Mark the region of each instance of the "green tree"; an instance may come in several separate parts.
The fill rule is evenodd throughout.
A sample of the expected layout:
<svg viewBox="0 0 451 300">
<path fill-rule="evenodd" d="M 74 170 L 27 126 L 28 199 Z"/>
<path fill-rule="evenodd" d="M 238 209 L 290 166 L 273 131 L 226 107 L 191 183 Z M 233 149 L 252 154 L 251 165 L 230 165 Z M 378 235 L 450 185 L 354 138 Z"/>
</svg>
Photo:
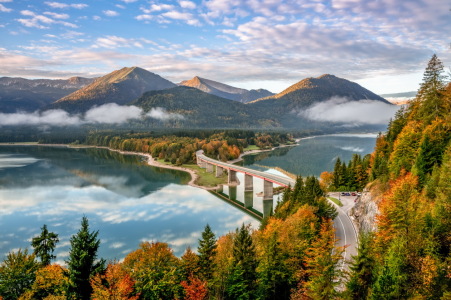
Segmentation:
<svg viewBox="0 0 451 300">
<path fill-rule="evenodd" d="M 289 281 L 289 272 L 285 264 L 283 252 L 280 247 L 280 244 L 277 239 L 277 232 L 274 232 L 265 244 L 265 250 L 263 256 L 257 269 L 258 273 L 258 289 L 259 299 L 289 299 L 290 284 Z"/>
<path fill-rule="evenodd" d="M 408 299 L 408 292 L 409 276 L 406 253 L 406 239 L 400 236 L 392 242 L 385 259 L 385 261 L 375 281 L 372 294 L 372 299 L 376 300 L 377 299 Z"/>
<path fill-rule="evenodd" d="M 41 229 L 41 233 L 40 236 L 34 237 L 32 240 L 31 244 L 34 249 L 34 254 L 40 258 L 42 265 L 46 266 L 50 264 L 52 259 L 57 258 L 53 254 L 56 245 L 59 241 L 58 234 L 48 231 L 46 223 Z"/>
<path fill-rule="evenodd" d="M 198 253 L 199 257 L 199 262 L 198 262 L 202 279 L 209 281 L 214 277 L 212 275 L 215 267 L 214 258 L 216 254 L 216 248 L 217 248 L 215 236 L 211 229 L 208 223 L 202 233 L 202 237 L 199 241 Z"/>
<path fill-rule="evenodd" d="M 249 227 L 243 224 L 240 229 L 237 229 L 233 247 L 233 267 L 229 278 L 227 292 L 230 299 L 252 299 L 255 297 L 256 283 L 256 270 L 257 264 L 255 247 L 253 243 L 252 238 L 249 232 Z"/>
<path fill-rule="evenodd" d="M 9 252 L 5 260 L 0 265 L 0 299 L 2 296 L 4 300 L 15 300 L 27 290 L 31 288 L 36 278 L 35 272 L 39 269 L 39 264 L 35 259 L 35 254 L 29 255 L 27 249 L 23 250 L 20 249 L 16 252 Z"/>
<path fill-rule="evenodd" d="M 418 119 L 426 121 L 428 123 L 435 118 L 443 116 L 445 105 L 443 92 L 445 91 L 445 83 L 446 77 L 443 73 L 444 65 L 438 58 L 435 53 L 428 63 L 423 76 L 423 81 L 417 94 L 417 100 L 421 101 L 421 105 L 417 102 L 418 110 L 415 115 Z"/>
<path fill-rule="evenodd" d="M 359 239 L 358 254 L 352 257 L 353 261 L 350 267 L 350 278 L 347 284 L 347 290 L 351 299 L 367 299 L 369 290 L 373 283 L 373 273 L 375 265 L 375 261 L 371 252 L 371 243 L 373 238 L 371 233 L 363 233 Z"/>
<path fill-rule="evenodd" d="M 69 276 L 70 281 L 69 294 L 77 299 L 89 299 L 92 292 L 92 288 L 90 284 L 90 278 L 98 273 L 102 273 L 105 268 L 105 261 L 101 259 L 97 261 L 97 252 L 100 245 L 100 239 L 98 239 L 98 231 L 94 231 L 90 232 L 89 228 L 88 219 L 84 216 L 81 222 L 81 228 L 76 235 L 72 236 L 70 240 L 71 248 L 69 254 L 69 258 L 66 262 L 68 266 Z"/>
</svg>

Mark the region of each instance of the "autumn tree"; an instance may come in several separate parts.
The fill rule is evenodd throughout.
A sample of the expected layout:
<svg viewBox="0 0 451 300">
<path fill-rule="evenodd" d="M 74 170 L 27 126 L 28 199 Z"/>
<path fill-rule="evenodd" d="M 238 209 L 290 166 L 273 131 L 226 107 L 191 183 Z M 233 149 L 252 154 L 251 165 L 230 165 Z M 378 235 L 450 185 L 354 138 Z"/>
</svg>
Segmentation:
<svg viewBox="0 0 451 300">
<path fill-rule="evenodd" d="M 308 280 L 300 285 L 305 295 L 313 299 L 322 299 L 326 300 L 335 298 L 337 296 L 337 292 L 335 288 L 340 282 L 342 274 L 338 265 L 342 258 L 343 249 L 335 247 L 335 235 L 331 221 L 322 223 L 320 232 L 317 238 L 312 243 L 310 247 L 307 251 L 306 265 L 307 269 Z"/>
<path fill-rule="evenodd" d="M 50 297 L 63 297 L 65 300 L 67 295 L 66 291 L 69 285 L 69 279 L 66 275 L 67 271 L 66 269 L 57 264 L 53 264 L 40 268 L 36 273 L 36 278 L 31 289 L 31 293 L 32 299 L 46 299 Z"/>
<path fill-rule="evenodd" d="M 202 300 L 207 298 L 208 292 L 207 282 L 200 279 L 192 275 L 191 274 L 186 281 L 182 281 L 181 284 L 184 289 L 185 295 L 184 299 L 187 300 Z"/>
<path fill-rule="evenodd" d="M 179 269 L 180 264 L 178 259 L 170 248 L 167 243 L 155 242 L 144 242 L 140 244 L 140 248 L 128 254 L 125 258 L 123 264 L 124 268 L 135 282 L 135 291 L 140 293 L 142 298 L 147 299 L 173 299 L 181 296 L 181 292 Z"/>
<path fill-rule="evenodd" d="M 92 292 L 92 288 L 90 284 L 90 277 L 103 271 L 105 262 L 103 259 L 97 261 L 97 252 L 100 245 L 100 239 L 98 239 L 98 231 L 90 231 L 87 217 L 83 217 L 81 223 L 81 228 L 76 235 L 72 236 L 70 240 L 71 246 L 69 253 L 69 258 L 66 262 L 68 266 L 70 284 L 69 291 L 69 295 L 78 299 L 89 299 Z"/>
<path fill-rule="evenodd" d="M 134 282 L 131 278 L 127 271 L 125 271 L 121 264 L 117 263 L 109 263 L 104 274 L 97 273 L 91 280 L 91 284 L 93 291 L 91 298 L 95 300 L 135 300 L 139 299 L 139 295 L 134 295 Z"/>
<path fill-rule="evenodd" d="M 29 255 L 27 249 L 23 250 L 20 249 L 16 252 L 12 252 L 8 253 L 4 261 L 0 265 L 0 294 L 4 300 L 14 300 L 19 298 L 26 290 L 30 289 L 34 282 L 36 277 L 35 272 L 39 269 L 39 264 L 36 260 L 34 254 Z"/>
<path fill-rule="evenodd" d="M 59 241 L 58 234 L 48 231 L 46 223 L 41 229 L 41 233 L 39 236 L 32 238 L 31 244 L 34 249 L 34 254 L 40 258 L 42 265 L 46 266 L 50 264 L 51 260 L 57 258 L 53 254 L 56 245 Z"/>
</svg>

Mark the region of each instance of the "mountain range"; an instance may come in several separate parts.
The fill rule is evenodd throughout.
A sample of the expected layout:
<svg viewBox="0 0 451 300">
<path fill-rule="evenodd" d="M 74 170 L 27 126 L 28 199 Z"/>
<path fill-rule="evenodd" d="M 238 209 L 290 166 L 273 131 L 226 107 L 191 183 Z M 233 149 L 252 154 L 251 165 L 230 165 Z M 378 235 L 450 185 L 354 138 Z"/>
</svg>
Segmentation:
<svg viewBox="0 0 451 300">
<path fill-rule="evenodd" d="M 82 78 L 56 81 L 48 81 L 48 93 L 44 85 L 40 85 L 41 92 L 30 84 L 23 87 L 18 84 L 4 84 L 19 93 L 36 93 L 36 102 L 31 95 L 27 101 L 16 101 L 22 105 L 15 105 L 3 100 L 4 89 L 0 90 L 0 112 L 11 112 L 15 110 L 32 111 L 38 109 L 63 109 L 71 113 L 83 113 L 94 107 L 109 103 L 115 103 L 121 105 L 132 105 L 142 108 L 145 113 L 151 113 L 154 109 L 159 109 L 175 117 L 147 119 L 139 121 L 139 126 L 211 128 L 229 127 L 246 128 L 300 128 L 324 126 L 327 122 L 313 121 L 302 116 L 299 112 L 307 109 L 316 103 L 322 103 L 334 97 L 341 97 L 351 101 L 372 100 L 389 104 L 385 99 L 353 82 L 327 74 L 314 78 L 306 78 L 275 95 L 265 89 L 249 90 L 237 88 L 211 80 L 198 77 L 182 82 L 177 85 L 153 73 L 138 67 L 131 67 L 114 71 L 102 77 L 91 79 Z M 10 82 L 29 82 L 25 79 L 18 78 L 14 79 L 9 78 Z M 9 79 L 0 78 L 0 83 Z M 55 99 L 56 95 L 61 95 L 60 99 Z M 39 81 L 33 81 L 36 87 Z M 24 109 L 25 103 L 30 105 Z"/>
<path fill-rule="evenodd" d="M 6 113 L 10 113 L 18 111 L 22 111 L 31 112 L 43 108 L 61 98 L 84 87 L 95 80 L 91 78 L 73 77 L 65 80 L 35 79 L 33 80 L 21 78 L 1 77 L 0 80 L 0 112 Z"/>
</svg>

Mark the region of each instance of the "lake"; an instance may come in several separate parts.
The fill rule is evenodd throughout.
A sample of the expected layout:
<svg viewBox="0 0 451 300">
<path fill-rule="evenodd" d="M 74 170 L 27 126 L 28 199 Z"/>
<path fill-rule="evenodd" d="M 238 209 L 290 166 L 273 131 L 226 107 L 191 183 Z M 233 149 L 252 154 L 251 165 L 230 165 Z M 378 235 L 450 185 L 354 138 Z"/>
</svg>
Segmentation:
<svg viewBox="0 0 451 300">
<path fill-rule="evenodd" d="M 374 150 L 375 144 L 376 134 L 338 134 L 336 135 L 327 135 L 301 139 L 298 146 L 294 146 L 277 148 L 273 151 L 262 152 L 255 154 L 244 156 L 243 165 L 247 167 L 263 171 L 278 167 L 296 175 L 308 176 L 311 175 L 318 176 L 324 171 L 333 171 L 334 165 L 338 156 L 343 161 L 348 162 L 354 153 L 363 156 L 370 153 Z"/>
<path fill-rule="evenodd" d="M 181 256 L 188 245 L 196 249 L 202 231 L 208 222 L 217 236 L 233 231 L 243 223 L 258 227 L 259 222 L 248 215 L 228 204 L 207 191 L 186 185 L 191 176 L 184 172 L 147 166 L 139 156 L 125 155 L 103 149 L 78 149 L 31 146 L 0 146 L 0 258 L 13 249 L 30 247 L 31 238 L 39 233 L 43 224 L 47 224 L 49 230 L 59 234 L 60 241 L 55 252 L 58 262 L 62 263 L 68 256 L 70 237 L 79 230 L 81 219 L 84 215 L 88 217 L 91 230 L 98 230 L 101 241 L 99 256 L 108 259 L 121 259 L 128 253 L 138 248 L 140 241 L 159 241 L 169 243 L 176 255 Z"/>
<path fill-rule="evenodd" d="M 151 167 L 145 164 L 140 156 L 122 154 L 103 149 L 30 146 L 0 146 L 0 260 L 10 251 L 30 247 L 31 238 L 39 234 L 43 224 L 47 224 L 49 230 L 59 234 L 60 241 L 55 252 L 57 262 L 62 263 L 68 258 L 71 236 L 79 230 L 81 217 L 88 216 L 91 230 L 98 230 L 101 241 L 99 256 L 108 259 L 120 259 L 137 248 L 142 241 L 156 241 L 167 242 L 178 256 L 182 255 L 187 246 L 196 249 L 202 231 L 207 223 L 211 226 L 217 237 L 235 229 L 244 223 L 257 228 L 259 224 L 257 220 L 207 191 L 187 185 L 191 175 L 180 171 Z M 297 146 L 280 148 L 270 152 L 264 152 L 244 157 L 244 166 L 279 174 L 274 168 L 278 167 L 295 174 L 318 176 L 324 170 L 332 171 L 337 156 L 346 161 L 351 159 L 353 153 L 364 155 L 373 151 L 376 135 L 330 135 L 301 140 Z M 223 192 L 242 203 L 252 201 L 255 210 L 263 212 L 262 198 L 255 195 L 263 190 L 263 180 L 254 179 L 254 191 L 245 195 L 243 186 L 224 187 Z M 243 174 L 237 173 L 239 181 L 244 182 Z M 277 202 L 279 195 L 275 195 L 273 205 Z"/>
</svg>

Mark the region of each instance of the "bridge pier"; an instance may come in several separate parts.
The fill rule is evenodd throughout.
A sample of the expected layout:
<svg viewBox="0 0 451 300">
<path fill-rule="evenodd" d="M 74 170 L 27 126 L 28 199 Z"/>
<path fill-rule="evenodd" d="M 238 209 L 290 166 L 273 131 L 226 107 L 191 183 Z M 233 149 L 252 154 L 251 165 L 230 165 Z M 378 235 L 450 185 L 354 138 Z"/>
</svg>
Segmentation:
<svg viewBox="0 0 451 300">
<path fill-rule="evenodd" d="M 219 166 L 216 166 L 216 177 L 221 177 L 223 174 L 223 168 Z"/>
<path fill-rule="evenodd" d="M 237 180 L 236 171 L 229 169 L 228 172 L 228 184 L 236 184 L 237 182 Z"/>
<path fill-rule="evenodd" d="M 235 186 L 229 186 L 229 198 L 232 200 L 237 200 L 237 187 Z"/>
<path fill-rule="evenodd" d="M 263 199 L 263 218 L 265 218 L 271 216 L 273 212 L 273 199 Z"/>
<path fill-rule="evenodd" d="M 253 176 L 251 175 L 245 174 L 244 183 L 244 188 L 245 192 L 252 191 L 253 191 Z"/>
<path fill-rule="evenodd" d="M 213 164 L 207 163 L 206 164 L 206 172 L 213 173 Z"/>
<path fill-rule="evenodd" d="M 253 207 L 253 191 L 245 191 L 244 194 L 244 204 L 245 208 L 249 209 Z"/>
<path fill-rule="evenodd" d="M 263 200 L 267 200 L 271 199 L 272 201 L 273 197 L 273 183 L 269 181 L 265 180 L 264 181 L 263 199 Z"/>
</svg>

